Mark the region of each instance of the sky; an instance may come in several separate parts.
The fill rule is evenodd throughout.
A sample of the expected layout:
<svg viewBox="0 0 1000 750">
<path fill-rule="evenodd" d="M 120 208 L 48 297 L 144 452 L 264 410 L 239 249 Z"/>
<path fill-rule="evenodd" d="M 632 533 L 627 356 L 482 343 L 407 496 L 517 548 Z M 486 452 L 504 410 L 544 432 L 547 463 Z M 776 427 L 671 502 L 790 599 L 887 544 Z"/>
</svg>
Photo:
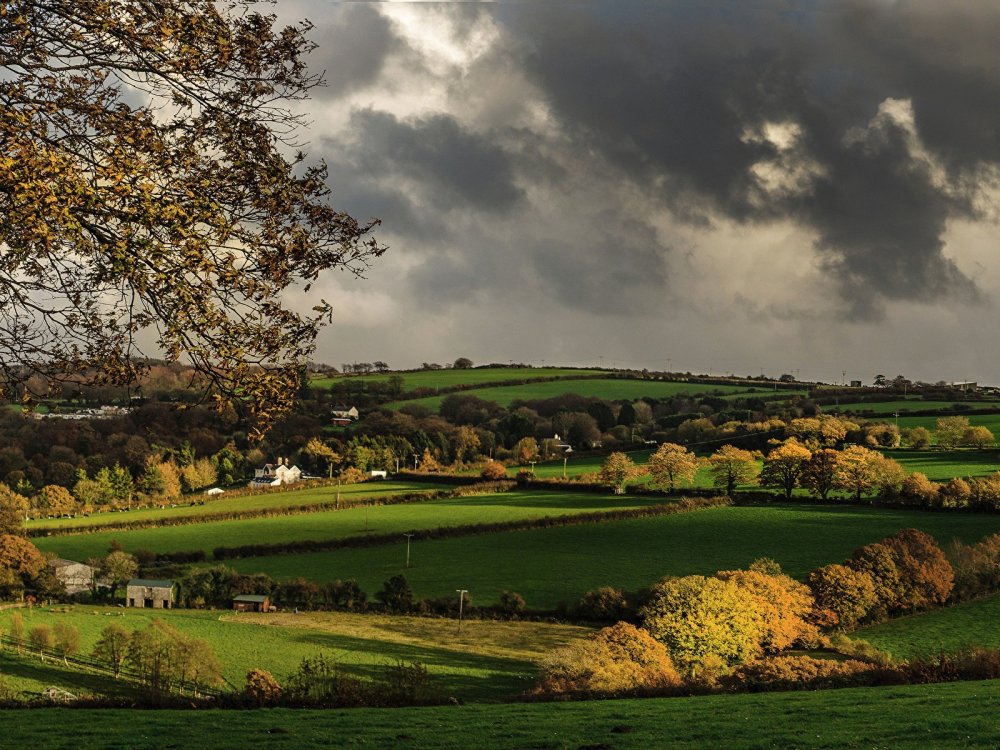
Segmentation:
<svg viewBox="0 0 1000 750">
<path fill-rule="evenodd" d="M 475 362 L 592 365 L 746 375 L 791 373 L 826 382 L 902 374 L 913 379 L 1000 382 L 1000 358 L 994 355 L 1000 273 L 994 260 L 1000 168 L 1000 5 L 993 2 L 875 2 L 547 0 L 487 3 L 384 3 L 281 0 L 276 9 L 283 21 L 307 17 L 314 25 L 310 68 L 326 72 L 326 84 L 305 104 L 307 152 L 328 164 L 334 205 L 361 219 L 380 218 L 376 237 L 390 248 L 362 279 L 331 272 L 300 302 L 305 310 L 320 296 L 334 304 L 334 324 L 321 334 L 315 359 L 329 364 L 381 360 L 398 369 L 468 357 Z"/>
</svg>

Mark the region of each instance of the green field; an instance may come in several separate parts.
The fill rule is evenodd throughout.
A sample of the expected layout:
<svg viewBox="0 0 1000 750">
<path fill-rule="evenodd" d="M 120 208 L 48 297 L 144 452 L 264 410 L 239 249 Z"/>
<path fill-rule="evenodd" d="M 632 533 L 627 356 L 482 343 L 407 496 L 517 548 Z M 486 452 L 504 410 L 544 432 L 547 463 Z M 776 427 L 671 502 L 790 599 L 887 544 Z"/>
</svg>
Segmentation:
<svg viewBox="0 0 1000 750">
<path fill-rule="evenodd" d="M 570 393 L 586 397 L 594 397 L 610 400 L 636 400 L 644 397 L 665 398 L 680 395 L 722 395 L 748 392 L 746 386 L 726 385 L 715 385 L 670 381 L 615 379 L 591 379 L 587 380 L 540 382 L 499 387 L 479 388 L 461 391 L 460 395 L 471 395 L 506 407 L 516 400 L 538 400 L 552 398 Z M 437 412 L 445 395 L 393 402 L 386 406 L 393 409 L 415 404 Z"/>
<path fill-rule="evenodd" d="M 145 711 L 62 709 L 0 712 L 0 731 L 9 747 L 61 750 L 103 750 L 107 748 L 206 748 L 232 750 L 260 747 L 286 750 L 337 746 L 375 748 L 536 750 L 648 750 L 652 748 L 754 750 L 769 748 L 827 750 L 857 749 L 936 750 L 995 748 L 1000 744 L 1000 681 L 806 692 L 565 703 L 448 706 L 408 709 L 217 711 Z"/>
<path fill-rule="evenodd" d="M 310 386 L 314 388 L 328 388 L 332 385 L 348 382 L 360 389 L 363 382 L 387 382 L 390 377 L 397 375 L 403 378 L 403 389 L 408 391 L 418 388 L 448 388 L 463 385 L 474 385 L 486 383 L 496 383 L 513 380 L 556 378 L 564 378 L 568 379 L 610 374 L 607 370 L 574 368 L 473 368 L 471 369 L 454 369 L 426 370 L 358 376 L 344 376 L 315 378 L 310 380 Z"/>
<path fill-rule="evenodd" d="M 188 635 L 208 640 L 223 666 L 223 677 L 238 688 L 251 668 L 264 668 L 281 680 L 296 669 L 302 660 L 322 652 L 333 655 L 352 672 L 368 677 L 380 666 L 401 660 L 422 662 L 448 693 L 470 700 L 492 700 L 511 696 L 529 687 L 535 675 L 535 658 L 590 631 L 574 626 L 513 622 L 467 621 L 459 634 L 454 620 L 391 616 L 375 616 L 341 613 L 275 614 L 262 615 L 192 610 L 148 610 L 79 606 L 69 608 L 21 610 L 26 631 L 37 624 L 51 625 L 59 620 L 69 622 L 80 631 L 81 653 L 90 653 L 101 629 L 112 621 L 130 630 L 145 627 L 154 618 L 162 619 Z M 17 689 L 28 693 L 45 688 L 44 680 L 56 679 L 71 692 L 103 680 L 23 656 L 16 658 L 8 651 L 0 664 Z M 10 611 L 0 612 L 0 627 L 9 632 Z"/>
<path fill-rule="evenodd" d="M 709 574 L 718 570 L 744 567 L 758 557 L 775 558 L 791 576 L 804 577 L 811 569 L 846 558 L 856 548 L 910 526 L 924 529 L 944 543 L 956 537 L 970 542 L 1000 530 L 1000 515 L 950 514 L 846 506 L 778 505 L 762 507 L 723 507 L 684 514 L 412 543 L 410 569 L 404 570 L 405 544 L 228 561 L 230 565 L 246 573 L 265 572 L 280 579 L 302 576 L 319 581 L 355 577 L 366 591 L 374 594 L 389 577 L 404 572 L 418 597 L 450 596 L 457 587 L 469 589 L 476 603 L 494 603 L 503 590 L 519 591 L 530 607 L 549 609 L 561 602 L 574 603 L 586 590 L 608 585 L 633 590 L 651 584 L 665 575 Z"/>
<path fill-rule="evenodd" d="M 954 477 L 964 477 L 985 476 L 1000 469 L 1000 456 L 994 451 L 967 450 L 926 450 L 922 451 L 912 450 L 896 450 L 884 451 L 885 455 L 897 461 L 909 472 L 922 472 L 934 481 L 946 481 Z"/>
<path fill-rule="evenodd" d="M 68 559 L 81 560 L 105 554 L 113 540 L 121 543 L 126 551 L 145 549 L 160 552 L 203 550 L 209 553 L 217 546 L 237 546 L 259 543 L 278 543 L 307 539 L 318 540 L 393 533 L 455 525 L 512 521 L 552 516 L 647 506 L 665 502 L 662 497 L 639 497 L 575 493 L 571 489 L 564 493 L 539 490 L 486 495 L 393 505 L 349 508 L 311 513 L 127 530 L 114 530 L 36 538 L 32 540 L 43 552 L 53 552 Z"/>
<path fill-rule="evenodd" d="M 901 415 L 908 411 L 950 411 L 956 409 L 988 409 L 993 408 L 1000 409 L 1000 401 L 926 401 L 915 398 L 911 399 L 882 402 L 855 402 L 841 403 L 837 406 L 828 405 L 823 408 L 824 412 L 849 411 L 859 415 L 866 413 L 891 416 L 894 412 L 899 411 Z"/>
<path fill-rule="evenodd" d="M 932 656 L 943 651 L 954 651 L 970 646 L 1000 648 L 1000 596 L 995 596 L 951 606 L 911 616 L 898 618 L 882 624 L 856 631 L 853 635 L 868 641 L 880 649 L 900 658 L 908 658 L 916 656 Z"/>
<path fill-rule="evenodd" d="M 262 491 L 257 493 L 228 498 L 223 496 L 218 499 L 198 497 L 199 501 L 204 500 L 204 504 L 183 504 L 172 507 L 103 513 L 72 518 L 30 520 L 27 527 L 29 532 L 70 527 L 97 527 L 124 523 L 149 522 L 182 518 L 198 518 L 210 514 L 282 509 L 335 502 L 339 491 L 342 502 L 346 505 L 393 495 L 428 492 L 451 488 L 447 485 L 422 482 L 411 483 L 401 482 L 368 482 L 337 487 L 330 486 L 275 492 Z"/>
</svg>

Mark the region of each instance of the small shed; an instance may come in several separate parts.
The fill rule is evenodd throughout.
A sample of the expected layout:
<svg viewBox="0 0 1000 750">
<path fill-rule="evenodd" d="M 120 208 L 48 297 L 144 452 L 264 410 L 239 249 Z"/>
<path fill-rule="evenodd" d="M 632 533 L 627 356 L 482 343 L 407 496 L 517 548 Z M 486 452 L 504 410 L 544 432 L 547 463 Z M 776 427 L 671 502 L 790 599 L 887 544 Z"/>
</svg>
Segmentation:
<svg viewBox="0 0 1000 750">
<path fill-rule="evenodd" d="M 242 612 L 266 612 L 270 610 L 270 601 L 268 595 L 239 595 L 233 598 L 233 606 L 234 610 Z"/>
<path fill-rule="evenodd" d="M 173 591 L 173 581 L 166 579 L 137 579 L 128 580 L 126 591 L 126 606 L 140 608 L 154 608 L 167 609 L 172 607 L 174 602 Z"/>
</svg>

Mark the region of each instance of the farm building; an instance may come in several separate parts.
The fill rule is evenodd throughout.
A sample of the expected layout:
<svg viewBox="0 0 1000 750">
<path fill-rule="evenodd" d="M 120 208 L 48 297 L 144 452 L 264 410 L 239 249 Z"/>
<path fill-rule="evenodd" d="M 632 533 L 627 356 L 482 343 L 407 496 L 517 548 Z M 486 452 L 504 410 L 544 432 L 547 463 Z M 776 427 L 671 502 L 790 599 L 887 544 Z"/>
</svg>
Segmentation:
<svg viewBox="0 0 1000 750">
<path fill-rule="evenodd" d="M 242 612 L 265 612 L 270 611 L 271 607 L 269 597 L 265 595 L 239 595 L 233 598 L 233 606 L 234 610 Z"/>
<path fill-rule="evenodd" d="M 72 595 L 84 592 L 90 591 L 94 583 L 95 569 L 90 565 L 66 559 L 56 558 L 49 563 L 57 580 L 63 584 L 67 594 Z"/>
<path fill-rule="evenodd" d="M 171 580 L 159 579 L 132 579 L 127 582 L 126 595 L 126 606 L 140 608 L 154 608 L 167 609 L 173 606 L 173 584 Z"/>
<path fill-rule="evenodd" d="M 296 466 L 287 467 L 283 459 L 279 458 L 277 465 L 269 463 L 260 469 L 256 469 L 254 479 L 250 482 L 250 487 L 260 487 L 277 486 L 294 483 L 300 480 L 302 476 L 301 470 Z"/>
<path fill-rule="evenodd" d="M 348 409 L 340 409 L 332 411 L 332 415 L 331 424 L 338 426 L 348 426 L 359 418 L 359 412 L 356 407 L 352 406 Z"/>
</svg>

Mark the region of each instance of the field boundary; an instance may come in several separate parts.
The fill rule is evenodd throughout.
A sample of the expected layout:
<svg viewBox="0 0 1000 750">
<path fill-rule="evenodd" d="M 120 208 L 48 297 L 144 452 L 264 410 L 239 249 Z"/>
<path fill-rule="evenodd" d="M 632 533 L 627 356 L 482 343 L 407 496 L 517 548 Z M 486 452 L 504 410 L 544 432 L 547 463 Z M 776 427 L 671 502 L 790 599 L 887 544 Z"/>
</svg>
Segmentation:
<svg viewBox="0 0 1000 750">
<path fill-rule="evenodd" d="M 682 498 L 676 502 L 638 508 L 552 516 L 495 523 L 467 524 L 426 529 L 415 529 L 409 532 L 417 540 L 441 539 L 576 525 L 582 525 L 676 514 L 733 505 L 729 497 L 718 497 L 706 498 Z M 401 544 L 402 532 L 325 540 L 303 540 L 283 543 L 242 545 L 231 547 L 216 547 L 213 551 L 214 560 L 241 559 L 266 556 L 328 551 L 347 548 L 361 548 L 397 544 Z"/>
</svg>

